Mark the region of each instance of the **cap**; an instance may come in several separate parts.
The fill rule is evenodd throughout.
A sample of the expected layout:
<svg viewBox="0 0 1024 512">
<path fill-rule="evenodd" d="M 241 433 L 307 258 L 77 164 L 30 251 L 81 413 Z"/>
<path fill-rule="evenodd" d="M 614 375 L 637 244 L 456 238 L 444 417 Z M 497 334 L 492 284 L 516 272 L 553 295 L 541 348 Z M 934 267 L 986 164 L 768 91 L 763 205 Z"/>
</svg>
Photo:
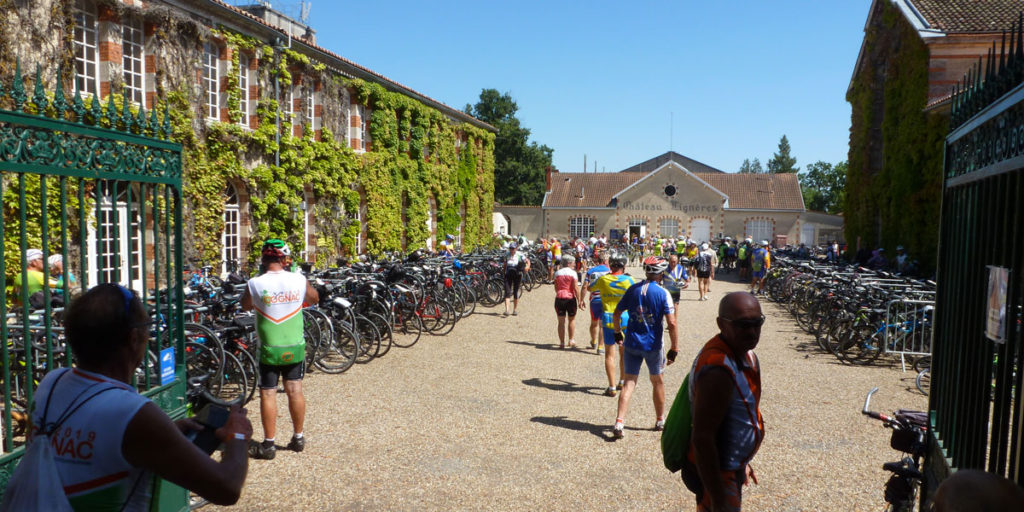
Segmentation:
<svg viewBox="0 0 1024 512">
<path fill-rule="evenodd" d="M 707 250 L 709 247 L 710 246 L 706 243 L 702 243 L 700 247 L 701 247 L 701 250 Z"/>
<path fill-rule="evenodd" d="M 51 255 L 48 259 L 48 264 L 51 266 L 55 265 L 59 263 L 62 263 L 62 255 L 58 254 L 53 254 L 55 255 Z"/>
<path fill-rule="evenodd" d="M 28 249 L 26 252 L 26 261 L 31 262 L 38 259 L 42 259 L 43 255 L 42 251 L 38 249 Z"/>
</svg>

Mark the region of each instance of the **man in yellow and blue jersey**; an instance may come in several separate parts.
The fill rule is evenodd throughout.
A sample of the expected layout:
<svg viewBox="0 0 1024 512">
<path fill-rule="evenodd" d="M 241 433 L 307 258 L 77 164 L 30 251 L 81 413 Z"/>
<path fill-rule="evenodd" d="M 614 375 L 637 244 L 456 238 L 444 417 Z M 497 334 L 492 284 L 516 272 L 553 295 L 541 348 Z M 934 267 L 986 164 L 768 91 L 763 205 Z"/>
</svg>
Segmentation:
<svg viewBox="0 0 1024 512">
<path fill-rule="evenodd" d="M 602 318 L 603 336 L 605 347 L 605 369 L 610 383 L 604 395 L 614 397 L 617 391 L 622 389 L 624 378 L 621 361 L 623 352 L 622 344 L 618 346 L 619 350 L 613 351 L 612 346 L 616 344 L 613 322 L 613 315 L 620 300 L 626 292 L 635 282 L 633 278 L 624 272 L 627 259 L 625 254 L 615 251 L 609 255 L 608 262 L 611 272 L 600 277 L 592 289 L 600 293 L 603 312 Z M 617 385 L 615 379 L 616 353 L 619 360 L 619 379 Z M 622 314 L 627 317 L 621 322 L 628 322 L 628 312 Z"/>
</svg>

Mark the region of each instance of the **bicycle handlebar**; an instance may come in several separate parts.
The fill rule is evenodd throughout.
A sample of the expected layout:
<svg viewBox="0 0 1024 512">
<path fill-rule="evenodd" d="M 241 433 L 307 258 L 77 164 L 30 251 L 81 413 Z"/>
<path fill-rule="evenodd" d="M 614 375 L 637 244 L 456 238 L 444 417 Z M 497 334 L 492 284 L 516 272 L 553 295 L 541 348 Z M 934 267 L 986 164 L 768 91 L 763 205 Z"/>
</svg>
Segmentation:
<svg viewBox="0 0 1024 512">
<path fill-rule="evenodd" d="M 877 387 L 875 387 L 867 394 L 862 411 L 862 415 L 863 414 L 870 417 L 887 423 L 893 421 L 889 416 L 876 412 L 869 410 L 870 401 L 873 394 L 874 394 L 880 389 Z"/>
</svg>

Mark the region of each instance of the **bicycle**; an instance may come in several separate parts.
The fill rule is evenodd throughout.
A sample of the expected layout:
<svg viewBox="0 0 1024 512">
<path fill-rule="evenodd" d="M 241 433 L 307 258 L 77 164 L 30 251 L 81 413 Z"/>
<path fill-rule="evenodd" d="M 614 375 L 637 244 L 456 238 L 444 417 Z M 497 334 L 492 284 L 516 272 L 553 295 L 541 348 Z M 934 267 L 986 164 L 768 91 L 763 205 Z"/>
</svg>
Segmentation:
<svg viewBox="0 0 1024 512">
<path fill-rule="evenodd" d="M 896 512 L 910 512 L 915 510 L 921 483 L 923 479 L 920 463 L 927 450 L 927 412 L 899 409 L 891 416 L 868 410 L 872 395 L 878 391 L 878 387 L 874 387 L 867 395 L 862 411 L 862 414 L 883 422 L 884 427 L 893 429 L 890 441 L 890 447 L 906 454 L 898 461 L 883 463 L 883 469 L 893 473 L 885 485 L 884 497 L 887 504 L 886 510 Z"/>
</svg>

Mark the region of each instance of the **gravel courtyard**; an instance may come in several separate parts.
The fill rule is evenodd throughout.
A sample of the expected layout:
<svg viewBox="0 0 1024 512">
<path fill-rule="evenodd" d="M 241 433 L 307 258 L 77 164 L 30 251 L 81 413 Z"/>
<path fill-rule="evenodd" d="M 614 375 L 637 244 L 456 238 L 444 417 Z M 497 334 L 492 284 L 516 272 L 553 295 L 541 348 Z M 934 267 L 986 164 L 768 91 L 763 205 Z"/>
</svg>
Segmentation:
<svg viewBox="0 0 1024 512">
<path fill-rule="evenodd" d="M 606 381 L 602 358 L 589 349 L 586 311 L 577 318 L 577 350 L 559 350 L 551 285 L 525 295 L 517 317 L 501 318 L 502 307 L 479 310 L 444 337 L 425 336 L 411 349 L 395 348 L 384 357 L 340 375 L 308 374 L 304 384 L 307 400 L 306 451 L 298 455 L 280 448 L 274 461 L 252 460 L 239 510 L 693 510 L 693 499 L 678 478 L 663 468 L 648 380 L 644 369 L 627 418 L 625 439 L 613 441 L 610 431 L 618 399 L 602 396 Z M 913 372 L 901 373 L 898 367 L 850 367 L 818 351 L 812 337 L 802 332 L 784 310 L 763 301 L 767 321 L 757 351 L 763 366 L 763 412 L 768 433 L 753 465 L 761 484 L 744 489 L 744 510 L 783 511 L 846 511 L 883 509 L 882 487 L 887 478 L 881 463 L 899 458 L 888 446 L 889 430 L 859 414 L 865 395 L 874 385 L 880 388 L 872 403 L 874 410 L 926 409 L 926 399 L 914 389 Z M 712 284 L 712 302 L 697 302 L 697 291 L 684 291 L 680 309 L 680 357 L 665 373 L 669 404 L 699 347 L 715 333 L 717 302 L 723 293 L 744 288 L 728 276 Z M 278 447 L 287 443 L 292 429 L 283 398 L 279 399 Z M 262 440 L 257 401 L 247 407 L 258 439 Z"/>
</svg>

